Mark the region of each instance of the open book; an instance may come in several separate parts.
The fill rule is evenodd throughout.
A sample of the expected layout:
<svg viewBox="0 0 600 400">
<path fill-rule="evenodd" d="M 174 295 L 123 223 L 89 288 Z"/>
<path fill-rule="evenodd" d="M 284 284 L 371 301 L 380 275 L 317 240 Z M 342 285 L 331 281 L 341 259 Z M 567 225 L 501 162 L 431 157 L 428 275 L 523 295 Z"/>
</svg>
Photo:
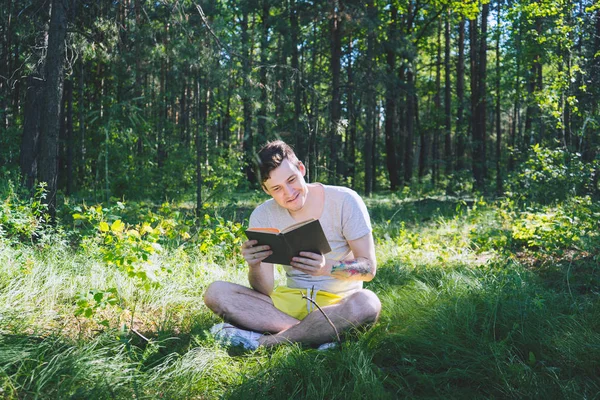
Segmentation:
<svg viewBox="0 0 600 400">
<path fill-rule="evenodd" d="M 302 251 L 325 254 L 331 251 L 330 246 L 326 238 L 321 225 L 319 221 L 315 219 L 310 219 L 290 226 L 281 231 L 274 228 L 250 228 L 246 230 L 246 236 L 250 239 L 257 240 L 259 245 L 269 245 L 273 253 L 262 262 L 290 265 L 292 257 L 296 256 Z"/>
</svg>

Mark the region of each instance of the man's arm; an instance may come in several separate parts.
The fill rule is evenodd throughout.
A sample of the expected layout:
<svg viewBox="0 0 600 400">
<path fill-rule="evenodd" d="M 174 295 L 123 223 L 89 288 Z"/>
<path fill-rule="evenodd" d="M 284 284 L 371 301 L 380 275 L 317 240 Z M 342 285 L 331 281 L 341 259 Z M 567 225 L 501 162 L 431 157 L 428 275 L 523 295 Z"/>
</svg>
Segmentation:
<svg viewBox="0 0 600 400">
<path fill-rule="evenodd" d="M 252 288 L 257 291 L 266 295 L 270 295 L 272 293 L 274 286 L 274 264 L 261 262 L 272 253 L 269 247 L 264 245 L 260 246 L 255 246 L 258 242 L 255 240 L 248 240 L 242 244 L 242 253 L 249 266 L 248 280 Z"/>
<path fill-rule="evenodd" d="M 274 268 L 273 264 L 263 262 L 257 266 L 249 268 L 248 278 L 250 284 L 253 289 L 268 296 L 273 292 L 274 286 Z"/>
<path fill-rule="evenodd" d="M 373 238 L 371 233 L 370 233 L 358 239 L 347 242 L 355 258 L 354 259 L 339 261 L 327 261 L 331 276 L 344 280 L 351 280 L 370 281 L 375 277 L 377 265 Z"/>
<path fill-rule="evenodd" d="M 299 257 L 294 257 L 291 265 L 295 268 L 313 276 L 317 276 L 330 275 L 338 279 L 345 280 L 350 280 L 369 281 L 373 279 L 376 273 L 376 258 L 373 238 L 371 233 L 370 233 L 358 239 L 347 242 L 355 258 L 350 260 L 338 261 L 328 260 L 322 255 L 309 252 L 301 252 Z"/>
</svg>

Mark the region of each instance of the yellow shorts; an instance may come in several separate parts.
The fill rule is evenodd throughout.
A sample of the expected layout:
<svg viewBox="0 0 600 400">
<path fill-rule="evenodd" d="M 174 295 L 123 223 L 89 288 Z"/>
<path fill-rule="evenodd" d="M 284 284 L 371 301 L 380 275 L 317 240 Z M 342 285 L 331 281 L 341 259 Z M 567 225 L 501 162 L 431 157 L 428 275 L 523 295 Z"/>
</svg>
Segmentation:
<svg viewBox="0 0 600 400">
<path fill-rule="evenodd" d="M 276 288 L 270 296 L 276 308 L 285 313 L 297 319 L 302 320 L 311 312 L 318 308 L 310 301 L 302 297 L 304 295 L 311 298 L 321 307 L 327 306 L 337 303 L 344 298 L 343 296 L 323 291 L 292 288 L 282 286 Z"/>
</svg>

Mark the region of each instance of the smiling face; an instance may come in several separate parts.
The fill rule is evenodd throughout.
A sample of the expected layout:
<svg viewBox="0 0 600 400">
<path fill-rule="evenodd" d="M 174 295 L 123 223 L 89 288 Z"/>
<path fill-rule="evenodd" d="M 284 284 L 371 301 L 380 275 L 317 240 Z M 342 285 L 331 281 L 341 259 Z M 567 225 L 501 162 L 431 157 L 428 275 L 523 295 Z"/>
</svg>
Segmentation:
<svg viewBox="0 0 600 400">
<path fill-rule="evenodd" d="M 301 210 L 306 203 L 308 195 L 308 188 L 304 178 L 306 171 L 305 167 L 300 161 L 297 166 L 285 158 L 278 167 L 271 171 L 269 177 L 263 184 L 263 188 L 266 193 L 273 197 L 277 204 L 293 213 Z"/>
</svg>

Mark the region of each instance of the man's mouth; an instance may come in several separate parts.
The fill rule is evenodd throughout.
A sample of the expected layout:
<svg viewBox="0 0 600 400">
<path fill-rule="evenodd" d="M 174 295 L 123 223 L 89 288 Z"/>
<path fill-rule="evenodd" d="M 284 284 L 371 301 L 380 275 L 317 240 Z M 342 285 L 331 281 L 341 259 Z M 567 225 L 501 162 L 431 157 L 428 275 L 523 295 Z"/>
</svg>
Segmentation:
<svg viewBox="0 0 600 400">
<path fill-rule="evenodd" d="M 298 192 L 293 198 L 287 201 L 288 203 L 293 202 L 298 198 L 299 194 Z"/>
</svg>

